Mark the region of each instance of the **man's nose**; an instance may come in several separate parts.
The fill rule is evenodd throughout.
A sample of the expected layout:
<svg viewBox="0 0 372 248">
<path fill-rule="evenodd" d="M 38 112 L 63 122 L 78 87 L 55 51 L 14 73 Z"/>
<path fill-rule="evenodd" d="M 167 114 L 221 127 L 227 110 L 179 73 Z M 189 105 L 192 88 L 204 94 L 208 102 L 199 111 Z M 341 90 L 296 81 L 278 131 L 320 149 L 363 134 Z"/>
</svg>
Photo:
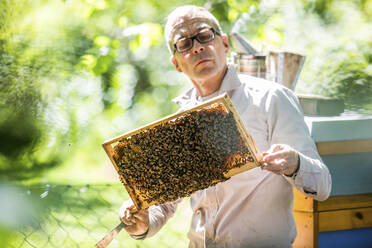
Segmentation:
<svg viewBox="0 0 372 248">
<path fill-rule="evenodd" d="M 196 38 L 193 43 L 194 43 L 193 46 L 193 52 L 194 54 L 199 53 L 203 51 L 204 51 L 204 45 L 200 43 L 199 42 Z"/>
</svg>

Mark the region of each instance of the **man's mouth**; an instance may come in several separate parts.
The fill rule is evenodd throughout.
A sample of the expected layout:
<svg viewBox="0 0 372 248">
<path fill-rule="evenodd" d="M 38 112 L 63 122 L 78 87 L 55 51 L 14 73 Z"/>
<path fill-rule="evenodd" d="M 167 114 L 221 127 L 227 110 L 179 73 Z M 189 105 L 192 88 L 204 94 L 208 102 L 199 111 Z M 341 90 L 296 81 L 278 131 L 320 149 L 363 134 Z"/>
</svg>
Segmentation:
<svg viewBox="0 0 372 248">
<path fill-rule="evenodd" d="M 203 58 L 205 59 L 200 59 L 196 64 L 195 66 L 197 66 L 206 62 L 208 62 L 212 60 L 208 58 Z"/>
</svg>

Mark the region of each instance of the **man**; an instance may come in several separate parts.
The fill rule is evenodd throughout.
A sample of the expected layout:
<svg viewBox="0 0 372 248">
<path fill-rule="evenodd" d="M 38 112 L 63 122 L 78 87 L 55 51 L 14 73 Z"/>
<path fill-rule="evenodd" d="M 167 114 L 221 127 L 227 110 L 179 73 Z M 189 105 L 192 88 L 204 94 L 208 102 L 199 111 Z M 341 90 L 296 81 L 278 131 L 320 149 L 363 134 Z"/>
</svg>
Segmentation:
<svg viewBox="0 0 372 248">
<path fill-rule="evenodd" d="M 293 186 L 310 197 L 319 200 L 325 200 L 329 195 L 331 187 L 331 178 L 328 170 L 321 160 L 304 122 L 304 118 L 297 99 L 290 90 L 279 85 L 262 79 L 237 74 L 233 66 L 227 65 L 226 56 L 229 50 L 228 38 L 222 31 L 218 22 L 213 15 L 203 8 L 195 6 L 184 6 L 176 9 L 169 15 L 165 30 L 165 34 L 168 46 L 172 54 L 171 61 L 179 72 L 186 74 L 193 84 L 193 88 L 174 100 L 184 109 L 189 108 L 218 95 L 228 92 L 248 131 L 252 135 L 260 151 L 267 151 L 263 156 L 261 168 L 256 168 L 232 177 L 227 181 L 194 193 L 190 199 L 193 212 L 191 227 L 188 236 L 190 240 L 190 247 L 290 247 L 296 236 L 296 228 L 293 216 Z M 120 211 L 121 221 L 128 225 L 125 229 L 133 238 L 142 239 L 153 236 L 175 212 L 178 201 L 150 207 L 135 214 L 129 212 L 131 202 L 124 203 Z"/>
</svg>

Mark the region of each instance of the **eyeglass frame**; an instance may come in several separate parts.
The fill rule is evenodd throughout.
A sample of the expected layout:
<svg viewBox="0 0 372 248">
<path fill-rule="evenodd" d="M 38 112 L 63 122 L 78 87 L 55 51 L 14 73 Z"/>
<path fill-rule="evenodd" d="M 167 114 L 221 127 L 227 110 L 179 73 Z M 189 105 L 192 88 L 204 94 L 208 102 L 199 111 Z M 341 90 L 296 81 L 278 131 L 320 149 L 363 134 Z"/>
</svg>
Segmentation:
<svg viewBox="0 0 372 248">
<path fill-rule="evenodd" d="M 221 33 L 217 31 L 212 27 L 210 28 L 204 28 L 201 30 L 196 34 L 190 37 L 184 38 L 185 39 L 191 39 L 192 43 L 192 46 L 188 49 L 184 51 L 180 52 L 180 50 L 179 52 L 176 45 L 179 40 L 173 44 L 173 48 L 174 48 L 173 54 L 177 53 L 176 52 L 180 53 L 184 53 L 192 49 L 194 45 L 194 41 L 195 39 L 201 44 L 205 44 L 214 40 L 215 39 L 215 35 L 217 35 L 221 36 Z M 206 42 L 200 42 L 198 38 L 196 37 L 202 32 L 199 32 L 205 29 L 208 29 L 212 31 L 213 35 L 213 37 L 210 41 Z"/>
</svg>

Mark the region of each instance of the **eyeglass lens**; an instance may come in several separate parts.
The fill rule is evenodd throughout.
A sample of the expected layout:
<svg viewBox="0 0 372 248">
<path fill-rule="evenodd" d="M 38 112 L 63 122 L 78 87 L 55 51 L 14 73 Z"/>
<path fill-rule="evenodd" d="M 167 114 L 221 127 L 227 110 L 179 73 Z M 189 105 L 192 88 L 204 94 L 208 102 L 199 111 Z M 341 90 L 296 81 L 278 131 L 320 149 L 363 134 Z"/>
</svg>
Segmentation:
<svg viewBox="0 0 372 248">
<path fill-rule="evenodd" d="M 184 52 L 192 48 L 194 39 L 196 39 L 199 43 L 203 44 L 212 41 L 214 38 L 214 33 L 212 29 L 204 29 L 194 36 L 187 38 L 179 39 L 181 40 L 177 41 L 175 45 L 178 52 Z"/>
</svg>

